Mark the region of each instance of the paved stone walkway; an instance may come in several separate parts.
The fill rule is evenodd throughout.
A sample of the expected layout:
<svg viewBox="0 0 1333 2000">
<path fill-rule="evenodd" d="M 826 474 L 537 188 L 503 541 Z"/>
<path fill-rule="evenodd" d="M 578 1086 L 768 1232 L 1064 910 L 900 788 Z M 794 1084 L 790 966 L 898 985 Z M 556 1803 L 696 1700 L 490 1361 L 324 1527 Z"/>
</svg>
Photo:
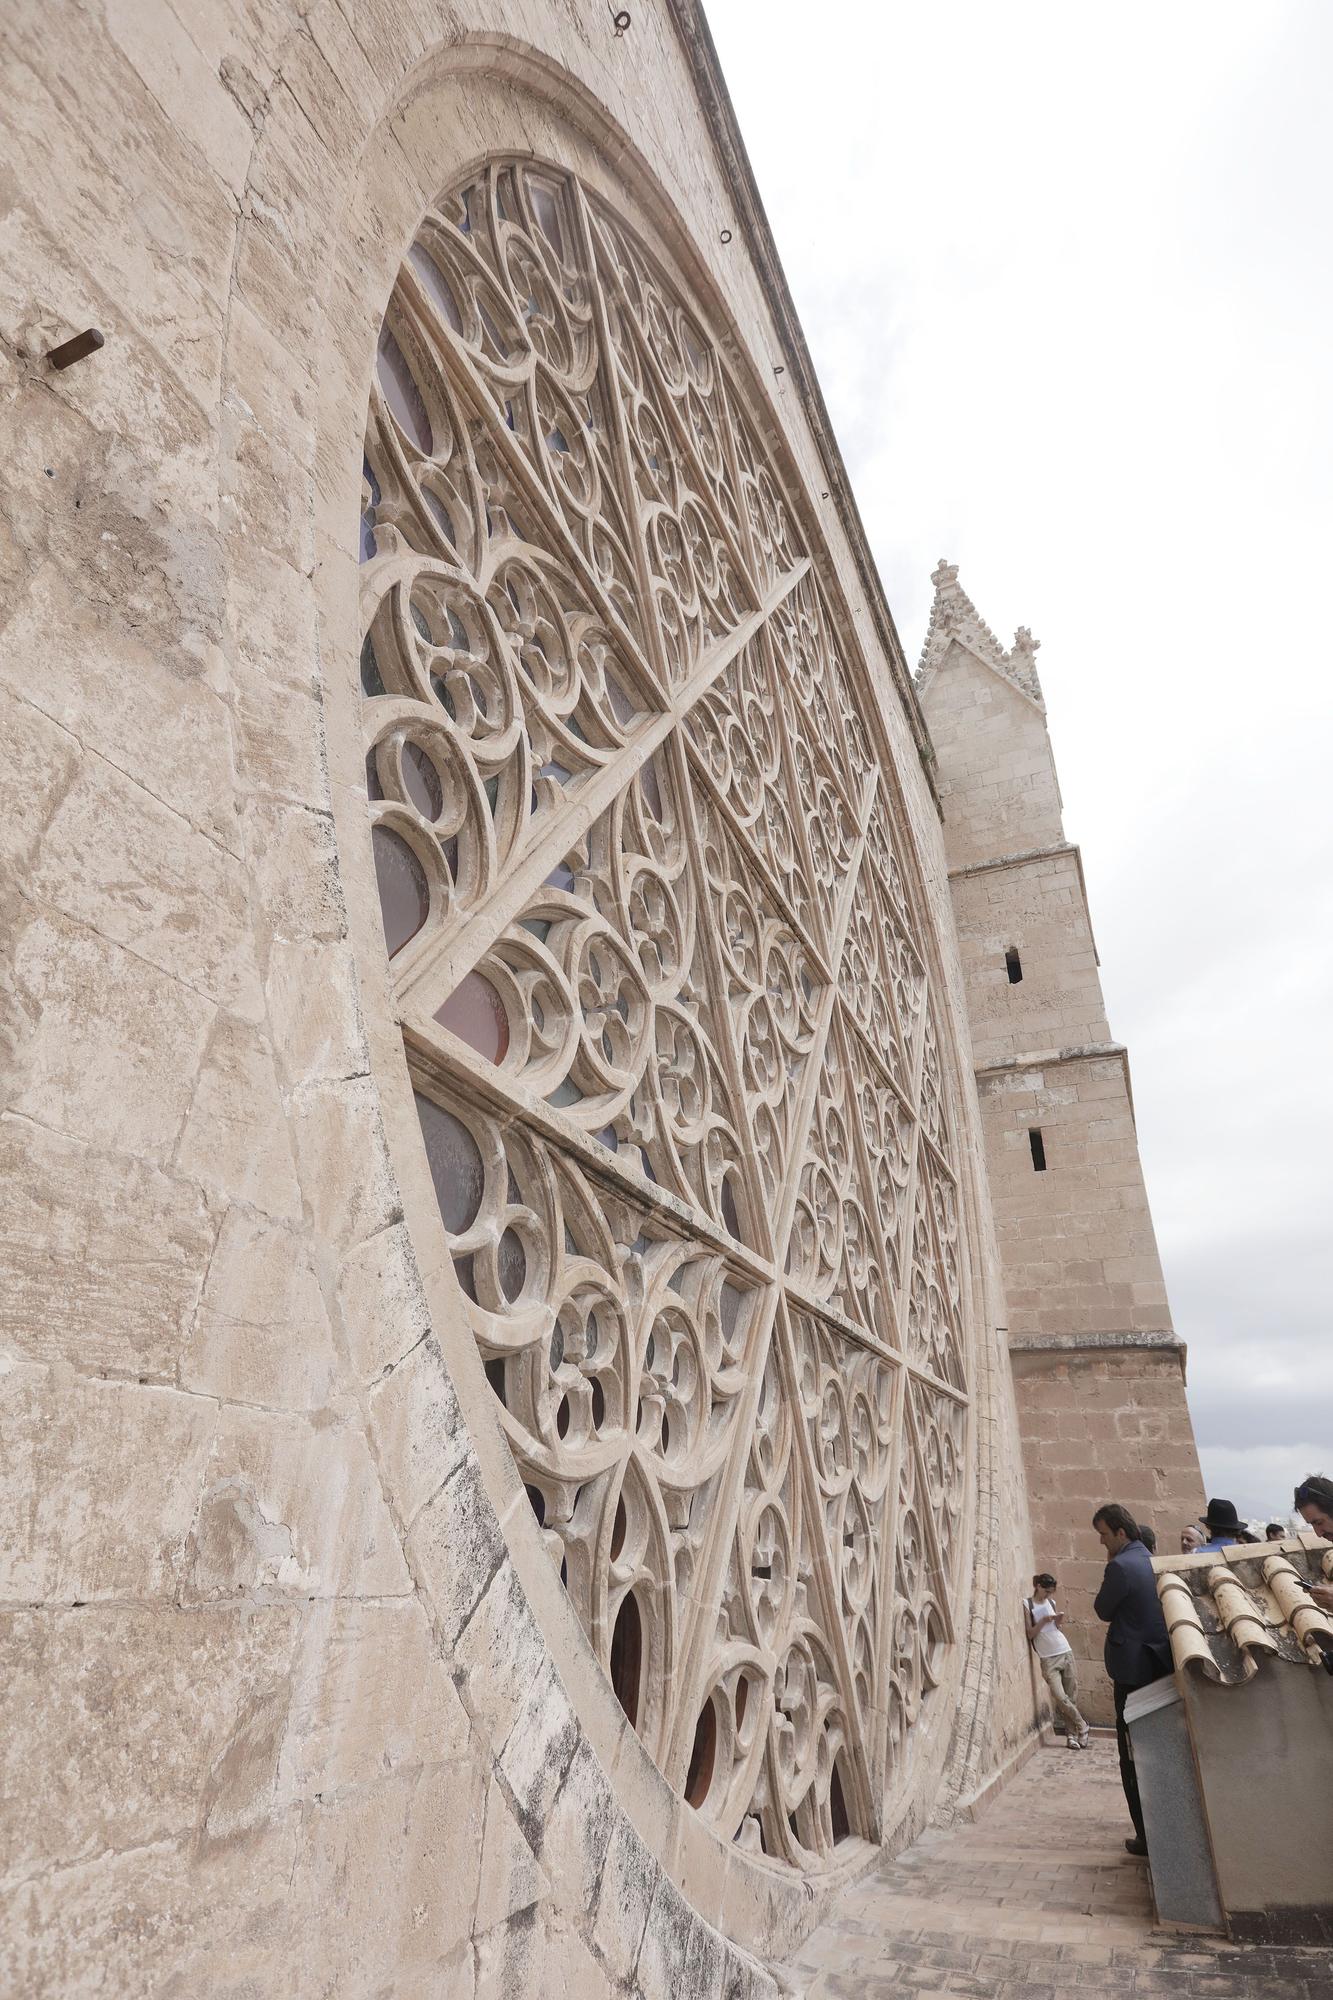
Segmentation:
<svg viewBox="0 0 1333 2000">
<path fill-rule="evenodd" d="M 1333 2000 L 1333 1951 L 1235 1947 L 1218 1937 L 1155 1928 L 1146 1864 L 1124 1854 L 1122 1839 L 1131 1831 L 1121 1794 L 1114 1740 L 1096 1737 L 1086 1753 L 1042 1749 L 976 1823 L 928 1835 L 843 1898 L 835 1918 L 815 1932 L 788 1973 L 810 2000 L 926 2000 L 930 1995 L 977 1996 L 977 2000 L 1121 2000 L 1167 1995 L 1182 2000 Z"/>
</svg>

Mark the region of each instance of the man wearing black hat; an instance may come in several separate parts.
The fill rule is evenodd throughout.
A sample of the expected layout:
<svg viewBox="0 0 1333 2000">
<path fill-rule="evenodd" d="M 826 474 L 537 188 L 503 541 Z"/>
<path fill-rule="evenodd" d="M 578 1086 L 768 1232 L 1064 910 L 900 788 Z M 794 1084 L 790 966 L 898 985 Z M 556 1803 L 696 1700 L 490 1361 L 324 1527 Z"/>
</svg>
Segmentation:
<svg viewBox="0 0 1333 2000">
<path fill-rule="evenodd" d="M 1126 1508 L 1114 1502 L 1099 1507 L 1092 1522 L 1108 1558 L 1102 1584 L 1094 1603 L 1095 1614 L 1109 1625 L 1104 1647 L 1105 1668 L 1112 1682 L 1122 1785 L 1135 1832 L 1124 1844 L 1129 1853 L 1143 1857 L 1148 1853 L 1138 1785 L 1124 1712 L 1127 1695 L 1172 1671 L 1171 1647 L 1157 1592 L 1151 1556 L 1139 1537 L 1138 1525 Z"/>
<path fill-rule="evenodd" d="M 1224 1499 L 1209 1499 L 1204 1517 L 1204 1525 L 1208 1528 L 1209 1538 L 1193 1553 L 1215 1552 L 1238 1543 L 1241 1537 L 1242 1529 L 1237 1511 L 1233 1503 Z"/>
</svg>

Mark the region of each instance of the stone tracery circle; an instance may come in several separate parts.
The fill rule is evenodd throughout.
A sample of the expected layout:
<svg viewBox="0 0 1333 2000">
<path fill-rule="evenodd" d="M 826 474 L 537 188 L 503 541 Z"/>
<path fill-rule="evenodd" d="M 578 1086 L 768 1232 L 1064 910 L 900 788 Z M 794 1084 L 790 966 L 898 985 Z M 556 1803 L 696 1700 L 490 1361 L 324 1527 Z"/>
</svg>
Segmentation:
<svg viewBox="0 0 1333 2000">
<path fill-rule="evenodd" d="M 658 260 L 607 205 L 562 169 L 502 158 L 440 199 L 422 223 L 386 312 L 366 438 L 361 541 L 367 782 L 391 971 L 415 1063 L 422 1127 L 467 1326 L 544 1541 L 593 1649 L 650 1756 L 719 1834 L 775 1865 L 816 1871 L 848 1836 L 874 1837 L 952 1638 L 969 1385 L 956 1182 L 944 1074 L 893 777 L 874 757 L 873 699 L 837 626 L 740 386 Z"/>
</svg>

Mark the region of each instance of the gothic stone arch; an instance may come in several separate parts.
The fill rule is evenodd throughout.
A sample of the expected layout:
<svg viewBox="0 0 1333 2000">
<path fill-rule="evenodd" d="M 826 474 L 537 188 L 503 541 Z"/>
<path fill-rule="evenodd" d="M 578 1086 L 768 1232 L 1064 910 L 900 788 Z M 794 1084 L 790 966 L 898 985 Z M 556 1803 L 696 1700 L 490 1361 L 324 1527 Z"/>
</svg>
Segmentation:
<svg viewBox="0 0 1333 2000">
<path fill-rule="evenodd" d="M 478 1724 L 491 1730 L 535 1825 L 591 1855 L 627 1817 L 688 1897 L 733 1935 L 778 1950 L 811 1920 L 810 1882 L 831 1886 L 930 1808 L 953 1735 L 972 1591 L 972 1396 L 989 1390 L 976 1338 L 976 1203 L 931 902 L 896 779 L 892 720 L 859 647 L 791 451 L 686 233 L 609 113 L 553 62 L 488 36 L 424 56 L 375 123 L 342 211 L 307 246 L 323 290 L 296 324 L 320 354 L 312 549 L 337 860 L 326 858 L 356 956 L 371 1074 L 327 1089 L 329 1236 L 353 1235 L 349 1161 L 406 1218 L 340 1266 L 338 1304 L 372 1376 L 366 1419 L 410 1565 Z M 239 350 L 235 393 L 260 403 L 266 354 Z"/>
</svg>

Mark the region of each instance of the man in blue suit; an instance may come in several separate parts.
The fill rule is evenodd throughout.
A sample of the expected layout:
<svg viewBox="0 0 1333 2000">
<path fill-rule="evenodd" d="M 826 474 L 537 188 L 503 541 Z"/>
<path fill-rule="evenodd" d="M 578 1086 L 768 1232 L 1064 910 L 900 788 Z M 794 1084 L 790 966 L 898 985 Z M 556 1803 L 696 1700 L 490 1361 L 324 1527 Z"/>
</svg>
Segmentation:
<svg viewBox="0 0 1333 2000">
<path fill-rule="evenodd" d="M 1135 1832 L 1124 1844 L 1131 1854 L 1147 1856 L 1143 1817 L 1124 1710 L 1127 1695 L 1172 1671 L 1172 1655 L 1149 1552 L 1140 1539 L 1138 1526 L 1126 1508 L 1114 1502 L 1099 1507 L 1091 1522 L 1108 1556 L 1104 1577 L 1094 1605 L 1095 1614 L 1109 1626 L 1104 1648 L 1105 1668 L 1113 1684 L 1122 1784 Z"/>
</svg>

